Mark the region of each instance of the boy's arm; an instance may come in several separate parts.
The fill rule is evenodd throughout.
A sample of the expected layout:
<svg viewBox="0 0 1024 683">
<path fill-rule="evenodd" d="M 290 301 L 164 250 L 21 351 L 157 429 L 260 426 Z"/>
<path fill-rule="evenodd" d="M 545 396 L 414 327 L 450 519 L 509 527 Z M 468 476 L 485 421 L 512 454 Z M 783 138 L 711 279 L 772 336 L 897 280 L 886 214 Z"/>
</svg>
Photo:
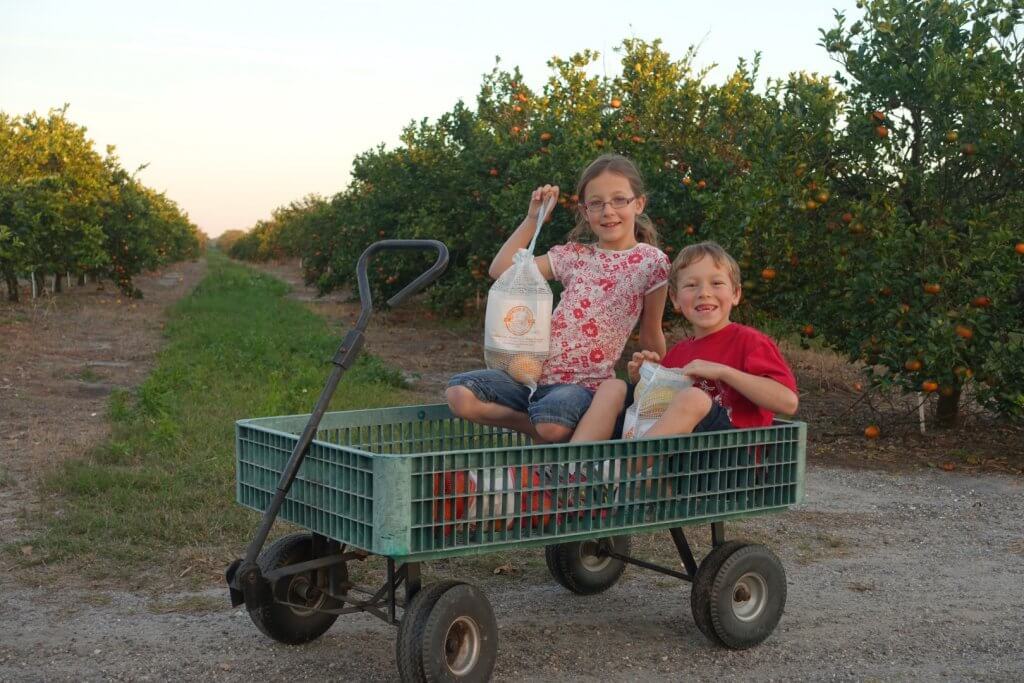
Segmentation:
<svg viewBox="0 0 1024 683">
<path fill-rule="evenodd" d="M 793 415 L 797 412 L 799 401 L 797 394 L 776 380 L 766 377 L 751 374 L 723 364 L 695 359 L 682 368 L 683 373 L 691 376 L 719 380 L 729 385 L 759 407 L 774 413 Z"/>
<path fill-rule="evenodd" d="M 666 285 L 650 292 L 644 296 L 644 300 L 640 323 L 639 336 L 640 348 L 648 351 L 652 351 L 658 355 L 659 359 L 666 354 L 666 342 L 662 325 L 668 289 Z"/>
</svg>

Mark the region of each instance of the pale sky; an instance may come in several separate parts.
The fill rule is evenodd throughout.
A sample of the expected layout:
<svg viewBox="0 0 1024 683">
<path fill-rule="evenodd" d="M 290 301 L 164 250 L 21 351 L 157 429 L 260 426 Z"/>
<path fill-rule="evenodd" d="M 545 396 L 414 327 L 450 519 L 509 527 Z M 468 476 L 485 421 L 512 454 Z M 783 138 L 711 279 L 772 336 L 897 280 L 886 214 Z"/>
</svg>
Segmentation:
<svg viewBox="0 0 1024 683">
<path fill-rule="evenodd" d="M 853 0 L 765 0 L 492 3 L 477 2 L 287 2 L 93 2 L 0 0 L 0 110 L 15 115 L 68 104 L 70 119 L 87 128 L 99 151 L 114 143 L 126 169 L 149 163 L 140 177 L 148 185 L 169 195 L 212 237 L 232 228 L 248 228 L 275 208 L 314 191 L 328 197 L 347 186 L 353 156 L 382 142 L 393 147 L 409 120 L 438 117 L 461 98 L 473 107 L 482 78 L 500 54 L 504 68 L 521 67 L 526 85 L 538 91 L 550 74 L 545 62 L 553 55 L 564 57 L 588 48 L 602 52 L 609 77 L 619 73 L 618 55 L 611 51 L 626 37 L 663 40 L 663 47 L 678 60 L 691 44 L 701 44 L 697 65 L 719 64 L 710 79 L 719 82 L 740 58 L 762 51 L 762 76 L 782 77 L 799 69 L 833 75 L 837 67 L 818 44 L 818 29 L 833 27 L 833 7 L 845 11 L 851 21 L 860 15 Z"/>
</svg>

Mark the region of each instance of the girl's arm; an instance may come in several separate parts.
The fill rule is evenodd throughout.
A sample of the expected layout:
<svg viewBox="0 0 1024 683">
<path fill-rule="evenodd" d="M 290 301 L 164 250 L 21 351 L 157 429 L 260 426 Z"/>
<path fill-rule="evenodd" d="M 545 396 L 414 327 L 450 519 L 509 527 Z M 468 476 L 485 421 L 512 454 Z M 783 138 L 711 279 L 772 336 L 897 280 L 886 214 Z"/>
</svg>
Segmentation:
<svg viewBox="0 0 1024 683">
<path fill-rule="evenodd" d="M 642 350 L 655 352 L 659 358 L 663 358 L 666 352 L 666 342 L 662 326 L 663 317 L 667 295 L 668 287 L 664 286 L 657 289 L 645 295 L 640 323 L 639 336 L 639 343 Z"/>
<path fill-rule="evenodd" d="M 550 199 L 551 207 L 544 221 L 549 221 L 559 195 L 559 186 L 546 185 L 536 189 L 531 196 L 531 200 L 527 216 L 519 226 L 505 242 L 490 264 L 488 273 L 492 279 L 497 279 L 512 265 L 514 256 L 519 249 L 527 248 L 535 233 L 537 228 L 536 222 L 540 207 L 544 201 Z M 549 258 L 545 255 L 534 259 L 542 275 L 549 280 L 554 277 L 551 268 Z"/>
</svg>

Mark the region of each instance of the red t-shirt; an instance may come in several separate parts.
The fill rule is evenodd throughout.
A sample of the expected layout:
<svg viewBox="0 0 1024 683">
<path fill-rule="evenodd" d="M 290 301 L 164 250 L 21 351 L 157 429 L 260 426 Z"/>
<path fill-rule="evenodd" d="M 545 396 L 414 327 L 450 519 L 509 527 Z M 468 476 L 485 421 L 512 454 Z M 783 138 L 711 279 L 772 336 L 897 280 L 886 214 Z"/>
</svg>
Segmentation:
<svg viewBox="0 0 1024 683">
<path fill-rule="evenodd" d="M 753 375 L 767 377 L 796 392 L 795 378 L 774 341 L 763 333 L 753 328 L 736 323 L 731 323 L 723 329 L 699 339 L 691 338 L 679 342 L 668 351 L 662 364 L 667 367 L 681 368 L 694 359 L 720 363 Z M 726 409 L 733 425 L 738 428 L 766 426 L 771 425 L 774 414 L 757 406 L 739 392 L 724 382 L 694 377 L 696 386 L 704 390 L 712 399 Z"/>
</svg>

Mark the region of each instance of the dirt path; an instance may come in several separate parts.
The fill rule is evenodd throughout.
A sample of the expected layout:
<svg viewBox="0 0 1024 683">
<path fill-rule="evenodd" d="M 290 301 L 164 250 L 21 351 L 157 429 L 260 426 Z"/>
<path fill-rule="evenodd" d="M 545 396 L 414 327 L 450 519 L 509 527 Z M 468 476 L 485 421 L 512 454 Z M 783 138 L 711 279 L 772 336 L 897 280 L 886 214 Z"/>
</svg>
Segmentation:
<svg viewBox="0 0 1024 683">
<path fill-rule="evenodd" d="M 136 278 L 136 284 L 144 293 L 144 299 L 130 300 L 108 284 L 102 291 L 94 284 L 71 288 L 59 295 L 16 304 L 0 303 L 0 545 L 17 539 L 18 520 L 40 504 L 37 492 L 38 477 L 57 461 L 84 453 L 107 436 L 106 406 L 110 394 L 117 389 L 137 387 L 149 373 L 162 342 L 162 329 L 167 307 L 192 290 L 206 272 L 206 261 L 185 262 Z"/>
<path fill-rule="evenodd" d="M 750 651 L 732 652 L 713 647 L 695 628 L 690 613 L 688 584 L 633 568 L 607 593 L 585 598 L 570 594 L 545 575 L 537 552 L 516 555 L 512 575 L 496 575 L 486 562 L 459 577 L 485 588 L 500 625 L 496 681 L 609 680 L 676 681 L 691 678 L 741 680 L 1019 680 L 1024 668 L 1024 631 L 1020 617 L 1024 602 L 1019 587 L 1024 584 L 1024 488 L 1020 479 L 996 474 L 950 476 L 937 471 L 907 474 L 815 468 L 808 475 L 808 502 L 795 511 L 746 522 L 734 534 L 768 543 L 782 558 L 789 578 L 786 613 L 772 638 Z M 143 596 L 113 591 L 60 591 L 26 588 L 5 591 L 0 617 L 7 625 L 0 643 L 0 680 L 41 681 L 68 680 L 395 680 L 394 629 L 368 616 L 343 616 L 325 636 L 304 648 L 273 644 L 256 630 L 243 608 L 229 610 L 224 589 L 216 587 L 200 594 Z M 657 535 L 648 552 L 672 546 L 667 535 Z"/>
<path fill-rule="evenodd" d="M 559 588 L 547 574 L 538 551 L 486 556 L 456 565 L 437 562 L 427 567 L 433 578 L 452 575 L 482 586 L 493 604 L 501 630 L 496 680 L 551 680 L 834 679 L 1020 680 L 1024 668 L 1024 592 L 1024 478 L 996 473 L 915 468 L 898 471 L 838 468 L 821 464 L 831 449 L 853 450 L 823 435 L 813 446 L 806 503 L 787 513 L 756 518 L 729 527 L 730 535 L 768 544 L 781 558 L 787 570 L 789 595 L 785 616 L 771 639 L 750 651 L 732 652 L 712 647 L 697 630 L 690 615 L 689 585 L 633 567 L 605 594 L 582 599 Z M 367 616 L 344 616 L 323 638 L 305 647 L 291 648 L 270 642 L 255 629 L 244 609 L 230 609 L 222 586 L 195 593 L 167 593 L 161 585 L 139 594 L 103 587 L 27 586 L 11 571 L 0 571 L 0 617 L 6 625 L 0 638 L 0 681 L 107 680 L 396 680 L 393 628 Z M 140 309 L 93 301 L 20 320 L 3 308 L 0 414 L 15 417 L 0 424 L 0 446 L 15 483 L 0 488 L 0 500 L 31 504 L 32 467 L 54 453 L 73 456 L 102 437 L 104 396 L 71 398 L 80 385 L 133 386 L 143 379 L 159 339 L 160 291 L 150 285 Z M 424 401 L 438 400 L 446 376 L 479 363 L 479 334 L 445 327 L 421 314 L 395 312 L 376 319 L 369 331 L 367 349 L 419 376 L 413 385 Z M 807 391 L 808 420 L 835 410 L 827 397 L 846 381 L 812 374 L 814 359 L 799 357 L 794 364 Z M 344 331 L 358 308 L 338 296 L 311 305 Z M 900 457 L 898 441 L 861 449 L 860 464 L 889 466 Z M 663 534 L 634 539 L 637 555 L 669 561 L 670 539 Z M 195 264 L 168 292 L 163 305 L 184 293 L 202 269 Z M 129 320 L 145 321 L 134 340 L 121 340 Z M 708 547 L 703 529 L 695 533 L 698 556 Z M 85 338 L 85 328 L 110 329 L 105 335 Z M 269 267 L 295 281 L 295 268 Z M 298 288 L 293 297 L 311 300 L 310 292 Z M 73 319 L 78 333 L 61 337 Z M 128 365 L 87 365 L 91 360 Z M 64 412 L 78 422 L 70 430 Z M 80 377 L 86 366 L 97 376 Z"/>
</svg>

